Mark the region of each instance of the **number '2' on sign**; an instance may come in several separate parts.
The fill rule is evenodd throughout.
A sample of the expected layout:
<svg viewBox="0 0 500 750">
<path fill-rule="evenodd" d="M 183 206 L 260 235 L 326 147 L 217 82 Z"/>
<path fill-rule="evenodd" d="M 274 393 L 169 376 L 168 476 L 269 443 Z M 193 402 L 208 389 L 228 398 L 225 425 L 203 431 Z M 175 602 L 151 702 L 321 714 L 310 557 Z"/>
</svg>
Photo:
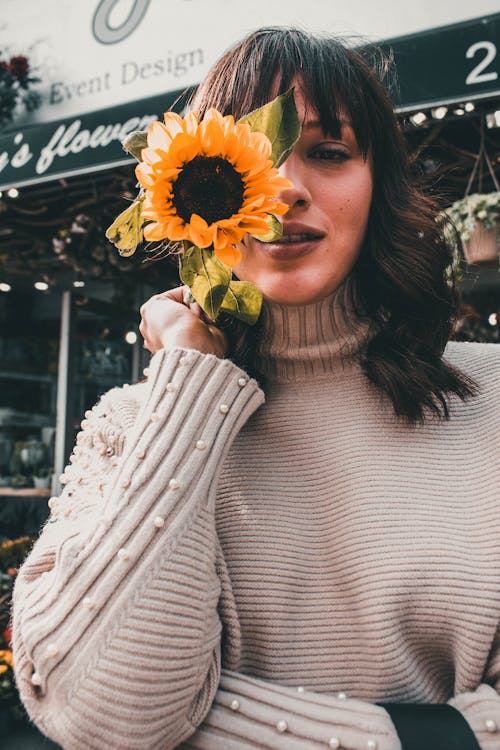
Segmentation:
<svg viewBox="0 0 500 750">
<path fill-rule="evenodd" d="M 496 57 L 497 53 L 497 48 L 493 42 L 484 40 L 485 41 L 479 41 L 473 44 L 466 50 L 466 59 L 473 59 L 477 54 L 484 50 L 485 54 L 470 72 L 465 81 L 466 85 L 480 84 L 498 79 L 498 72 L 493 70 L 486 72 L 486 69 L 492 64 Z"/>
</svg>

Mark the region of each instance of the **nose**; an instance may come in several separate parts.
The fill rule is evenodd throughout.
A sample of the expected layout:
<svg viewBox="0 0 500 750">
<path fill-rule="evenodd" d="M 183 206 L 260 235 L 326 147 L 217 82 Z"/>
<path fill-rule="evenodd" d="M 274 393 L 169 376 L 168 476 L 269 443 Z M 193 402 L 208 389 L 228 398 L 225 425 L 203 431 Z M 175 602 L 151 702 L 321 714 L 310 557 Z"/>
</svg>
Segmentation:
<svg viewBox="0 0 500 750">
<path fill-rule="evenodd" d="M 312 202 L 312 198 L 307 181 L 306 169 L 296 154 L 293 152 L 288 158 L 279 168 L 279 174 L 291 181 L 293 186 L 282 191 L 279 197 L 285 203 L 289 206 L 288 213 L 292 212 L 295 209 L 303 209 L 308 207 Z"/>
</svg>

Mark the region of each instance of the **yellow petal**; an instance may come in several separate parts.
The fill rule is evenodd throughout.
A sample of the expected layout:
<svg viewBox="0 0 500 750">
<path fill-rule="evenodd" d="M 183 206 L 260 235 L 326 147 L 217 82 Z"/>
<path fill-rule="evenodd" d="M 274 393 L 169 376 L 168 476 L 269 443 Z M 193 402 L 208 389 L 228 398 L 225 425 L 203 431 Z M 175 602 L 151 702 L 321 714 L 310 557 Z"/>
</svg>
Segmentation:
<svg viewBox="0 0 500 750">
<path fill-rule="evenodd" d="M 235 125 L 235 131 L 242 140 L 246 139 L 247 143 L 250 138 L 252 131 L 250 126 L 246 123 L 239 123 Z"/>
<path fill-rule="evenodd" d="M 147 147 L 142 150 L 142 161 L 152 165 L 156 163 L 161 162 L 165 159 L 166 152 L 160 149 L 156 150 L 155 148 Z"/>
<path fill-rule="evenodd" d="M 162 240 L 167 238 L 166 227 L 162 224 L 155 222 L 145 225 L 143 232 L 145 239 L 149 241 L 157 241 Z"/>
<path fill-rule="evenodd" d="M 236 227 L 240 220 L 240 214 L 233 214 L 231 217 L 223 219 L 217 220 L 217 225 L 222 228 L 229 228 Z"/>
<path fill-rule="evenodd" d="M 289 205 L 278 201 L 273 201 L 270 205 L 268 212 L 278 215 L 284 215 L 289 211 L 290 207 Z"/>
<path fill-rule="evenodd" d="M 223 124 L 224 136 L 226 137 L 232 133 L 234 131 L 235 123 L 234 117 L 231 115 L 226 115 L 223 119 Z"/>
<path fill-rule="evenodd" d="M 185 129 L 187 133 L 191 135 L 195 135 L 197 131 L 199 125 L 199 121 L 197 116 L 195 112 L 190 112 L 186 115 L 185 122 Z"/>
<path fill-rule="evenodd" d="M 167 236 L 169 240 L 175 241 L 179 241 L 185 239 L 189 239 L 189 232 L 186 224 L 182 221 L 172 220 L 166 226 Z"/>
<path fill-rule="evenodd" d="M 254 211 L 261 209 L 265 201 L 265 196 L 259 193 L 255 195 L 250 195 L 245 197 L 241 211 L 243 212 Z"/>
<path fill-rule="evenodd" d="M 153 187 L 155 183 L 156 178 L 152 169 L 149 165 L 144 162 L 142 162 L 136 165 L 135 172 L 136 176 L 142 187 L 146 188 Z"/>
<path fill-rule="evenodd" d="M 213 118 L 205 121 L 201 124 L 201 145 L 204 152 L 207 156 L 214 156 L 222 153 L 223 147 L 223 130 L 220 123 L 215 119 Z"/>
<path fill-rule="evenodd" d="M 239 225 L 235 227 L 224 228 L 223 232 L 228 244 L 238 244 L 244 237 L 248 230 L 242 229 Z"/>
<path fill-rule="evenodd" d="M 172 139 L 172 138 L 163 124 L 159 121 L 155 121 L 150 124 L 147 137 L 148 147 L 151 149 L 159 149 L 163 151 L 168 152 Z"/>
<path fill-rule="evenodd" d="M 285 178 L 280 175 L 277 175 L 270 178 L 273 186 L 280 189 L 288 189 L 293 188 L 293 182 Z"/>
<path fill-rule="evenodd" d="M 217 258 L 222 262 L 231 267 L 238 265 L 242 258 L 242 254 L 235 246 L 231 244 L 226 245 L 218 248 L 214 248 L 214 252 Z"/>
<path fill-rule="evenodd" d="M 240 229 L 245 231 L 245 233 L 261 233 L 268 230 L 268 224 L 266 219 L 262 217 L 246 217 L 241 221 L 239 225 Z"/>
<path fill-rule="evenodd" d="M 256 132 L 252 132 L 250 138 L 250 142 L 254 148 L 255 148 L 262 154 L 264 158 L 269 159 L 271 155 L 272 151 L 272 146 L 271 142 L 268 137 L 264 133 Z"/>
<path fill-rule="evenodd" d="M 184 132 L 185 128 L 183 119 L 175 112 L 165 112 L 164 115 L 164 121 L 165 127 L 172 139 L 179 133 Z"/>
<path fill-rule="evenodd" d="M 176 164 L 180 168 L 186 163 L 190 161 L 197 156 L 199 152 L 198 139 L 194 136 L 184 133 L 180 133 L 173 139 L 169 155 L 171 162 Z"/>
<path fill-rule="evenodd" d="M 200 248 L 208 247 L 212 244 L 213 240 L 214 231 L 210 229 L 205 220 L 197 214 L 193 213 L 188 224 L 190 237 L 191 241 Z"/>
<path fill-rule="evenodd" d="M 268 163 L 272 163 L 268 160 L 263 159 L 259 153 L 246 148 L 241 150 L 235 163 L 235 167 L 240 173 L 244 174 L 248 173 L 248 177 L 258 177 L 262 175 L 265 175 L 268 169 Z"/>
<path fill-rule="evenodd" d="M 217 123 L 222 130 L 224 127 L 224 121 L 225 119 L 217 109 L 213 108 L 209 108 L 209 109 L 204 120 L 209 122 L 213 122 Z"/>
</svg>

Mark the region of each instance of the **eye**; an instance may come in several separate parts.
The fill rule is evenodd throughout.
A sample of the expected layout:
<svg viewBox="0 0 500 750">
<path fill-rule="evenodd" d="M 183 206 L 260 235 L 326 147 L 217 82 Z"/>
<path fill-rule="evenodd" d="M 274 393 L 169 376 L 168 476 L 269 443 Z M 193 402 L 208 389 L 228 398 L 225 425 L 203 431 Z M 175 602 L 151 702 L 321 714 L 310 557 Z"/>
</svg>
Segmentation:
<svg viewBox="0 0 500 750">
<path fill-rule="evenodd" d="M 311 149 L 309 154 L 310 158 L 341 163 L 349 159 L 350 158 L 348 152 L 341 146 L 331 143 L 327 143 L 325 144 L 321 144 Z"/>
</svg>

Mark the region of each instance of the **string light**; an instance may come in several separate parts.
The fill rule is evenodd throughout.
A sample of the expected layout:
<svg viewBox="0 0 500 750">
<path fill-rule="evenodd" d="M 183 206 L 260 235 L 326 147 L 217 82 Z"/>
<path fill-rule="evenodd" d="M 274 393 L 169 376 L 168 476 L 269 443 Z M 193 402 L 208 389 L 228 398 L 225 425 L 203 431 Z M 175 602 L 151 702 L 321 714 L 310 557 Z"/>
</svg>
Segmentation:
<svg viewBox="0 0 500 750">
<path fill-rule="evenodd" d="M 421 111 L 415 112 L 408 117 L 409 122 L 414 126 L 418 127 L 429 121 L 430 117 L 434 120 L 442 120 L 449 116 L 462 116 L 468 113 L 474 112 L 476 108 L 474 103 L 470 101 L 463 103 L 459 103 L 453 110 L 444 105 L 439 105 L 427 112 Z M 500 127 L 500 110 L 486 115 L 486 120 L 488 127 Z"/>
<path fill-rule="evenodd" d="M 19 190 L 16 188 L 12 188 L 7 191 L 7 196 L 11 198 L 17 198 L 19 195 Z"/>
<path fill-rule="evenodd" d="M 490 129 L 496 127 L 500 127 L 500 109 L 490 113 L 485 114 L 486 126 Z"/>
<path fill-rule="evenodd" d="M 492 326 L 496 326 L 498 323 L 498 317 L 497 313 L 493 313 L 489 315 L 488 319 L 488 323 Z"/>
<path fill-rule="evenodd" d="M 440 120 L 444 118 L 448 112 L 448 108 L 444 106 L 440 106 L 432 110 L 432 114 L 433 118 Z"/>
<path fill-rule="evenodd" d="M 427 115 L 423 112 L 418 112 L 410 116 L 410 121 L 416 126 L 418 126 L 424 123 L 427 119 Z"/>
<path fill-rule="evenodd" d="M 125 341 L 129 344 L 135 344 L 137 340 L 137 335 L 135 331 L 131 330 L 126 332 L 125 337 Z"/>
<path fill-rule="evenodd" d="M 34 283 L 34 287 L 39 291 L 47 291 L 49 288 L 49 284 L 43 281 L 38 281 Z"/>
<path fill-rule="evenodd" d="M 73 282 L 73 286 L 76 288 L 81 288 L 85 286 L 85 282 L 81 280 L 77 280 Z"/>
<path fill-rule="evenodd" d="M 11 285 L 5 282 L 0 282 L 0 291 L 3 292 L 7 293 L 7 292 L 11 291 Z"/>
</svg>

